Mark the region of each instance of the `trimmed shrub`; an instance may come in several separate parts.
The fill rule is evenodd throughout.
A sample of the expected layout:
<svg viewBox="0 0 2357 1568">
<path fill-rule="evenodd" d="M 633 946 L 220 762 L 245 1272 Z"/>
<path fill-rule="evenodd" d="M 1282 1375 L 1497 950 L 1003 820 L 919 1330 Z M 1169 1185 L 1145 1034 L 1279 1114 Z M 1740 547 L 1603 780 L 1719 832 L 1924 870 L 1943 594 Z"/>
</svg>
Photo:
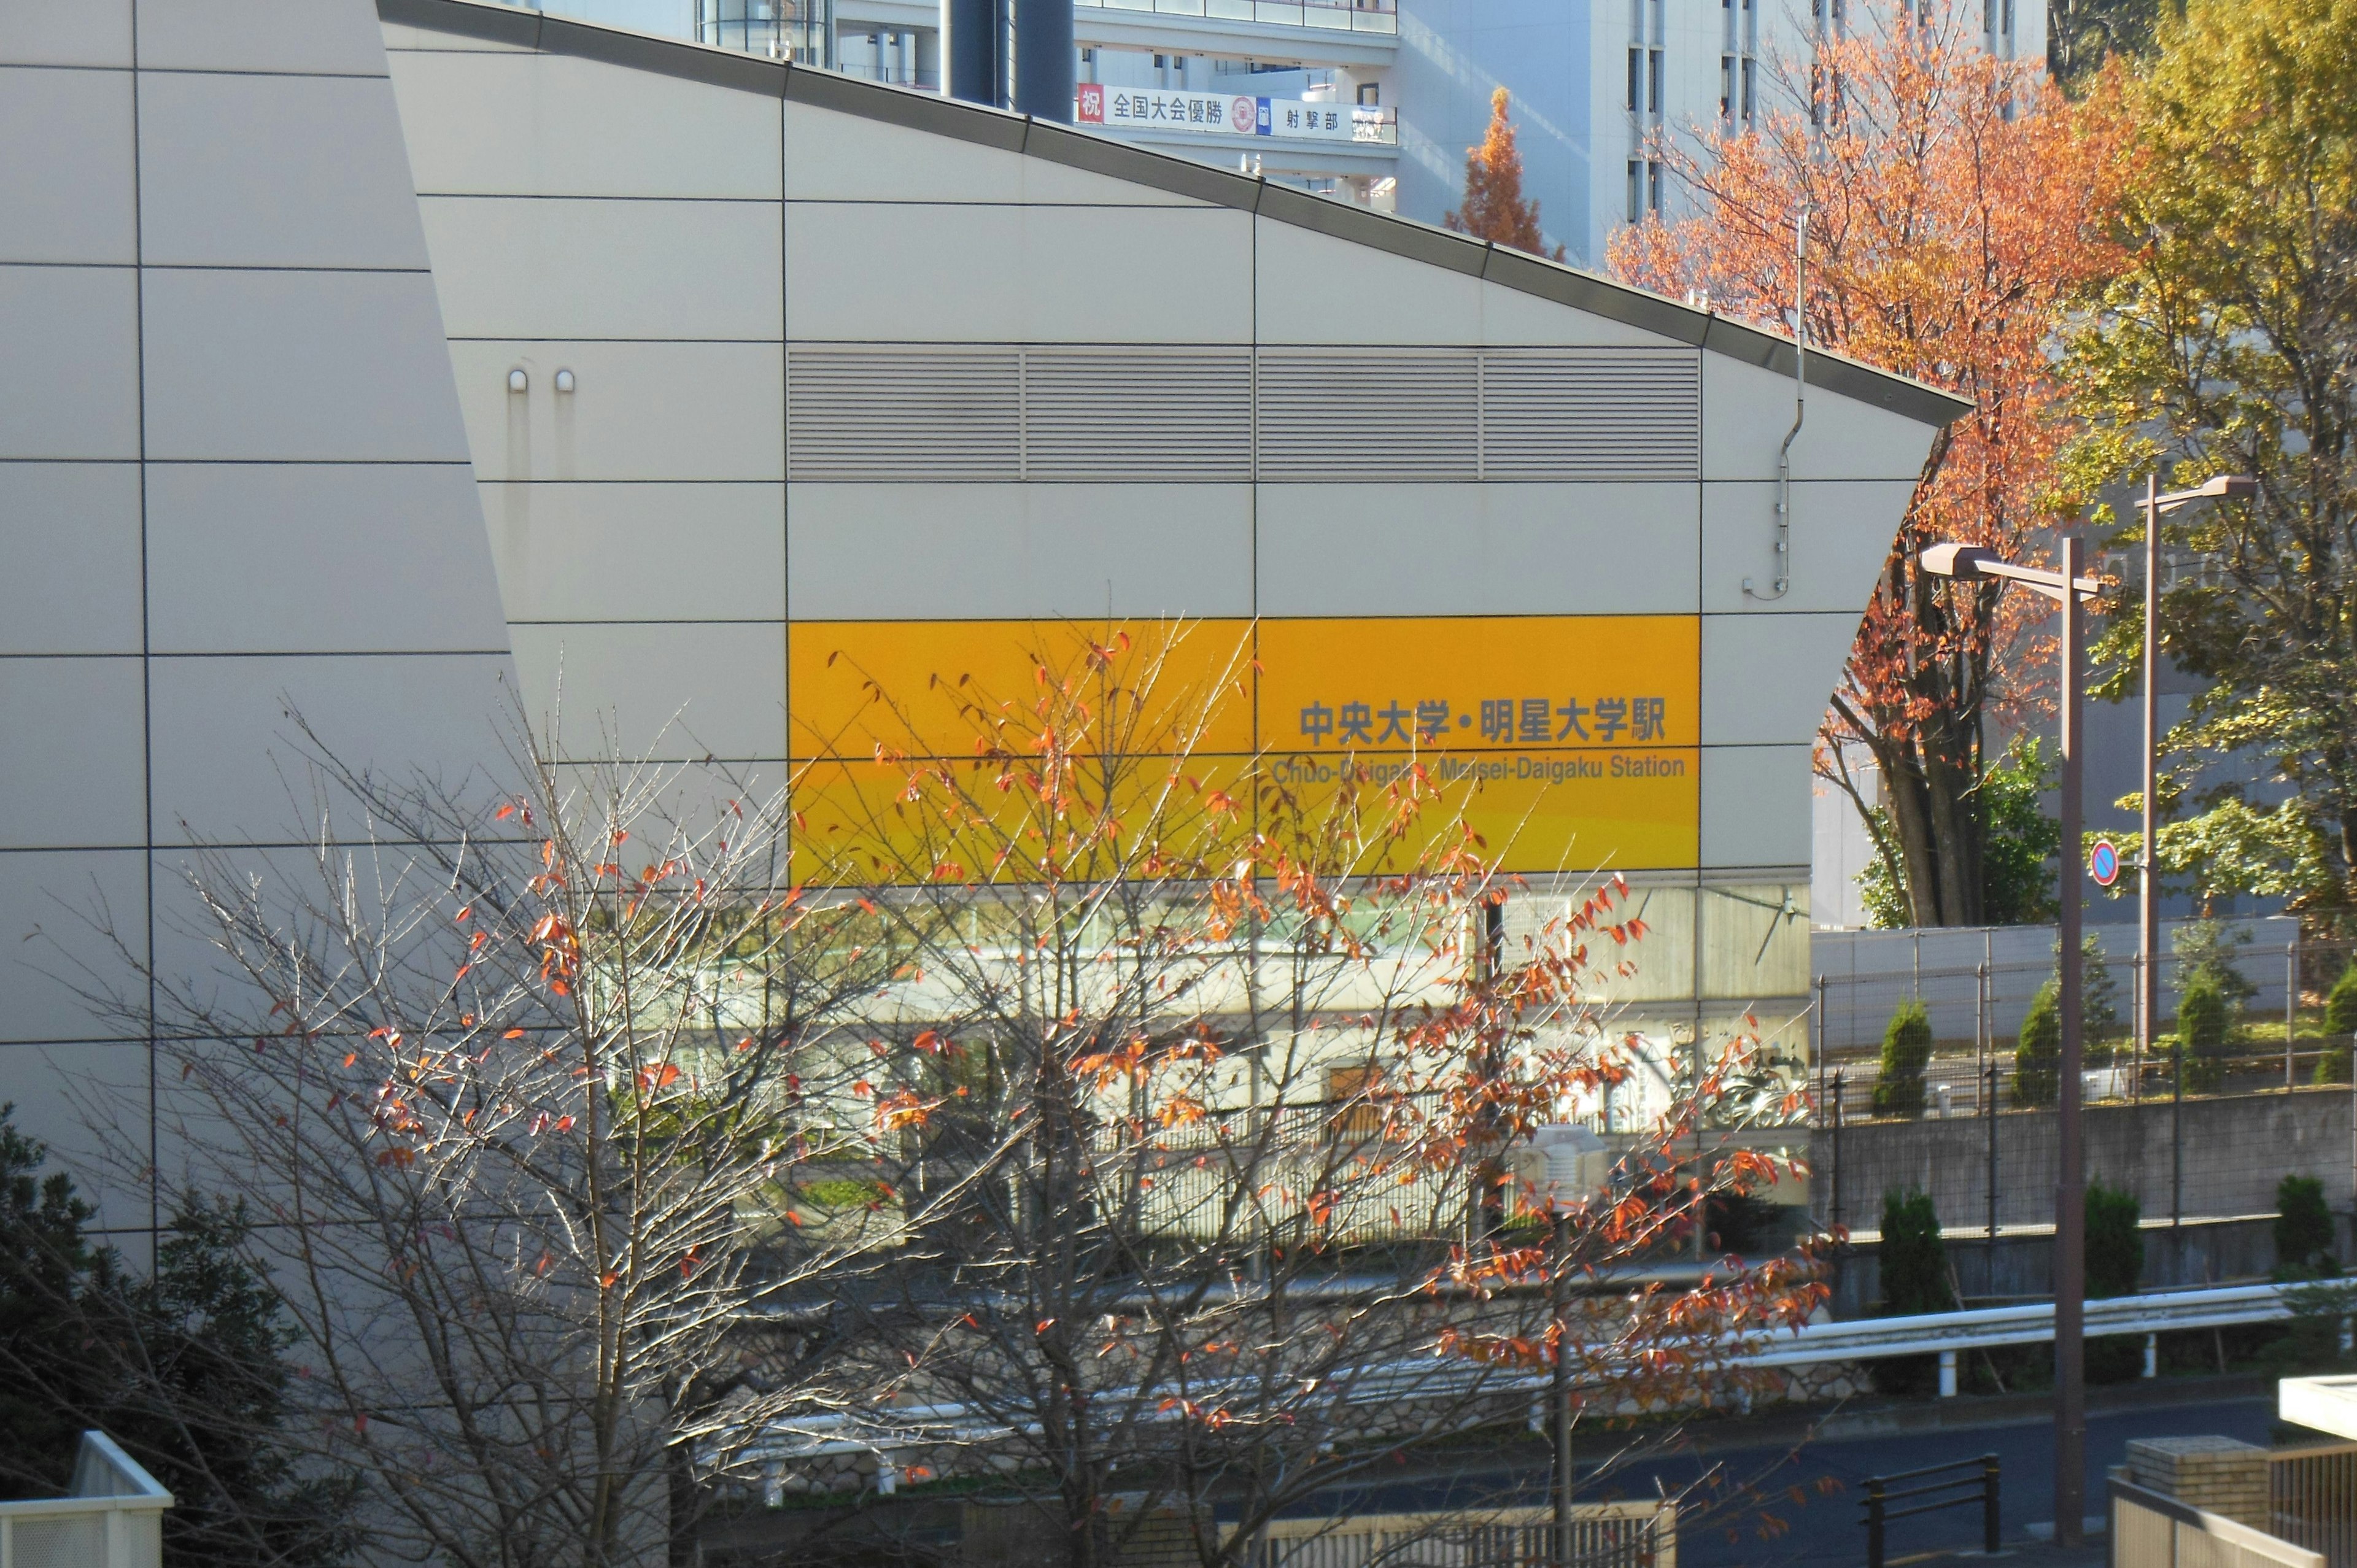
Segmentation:
<svg viewBox="0 0 2357 1568">
<path fill-rule="evenodd" d="M 2306 1280 L 2339 1276 L 2341 1270 L 2333 1251 L 2335 1227 L 2319 1178 L 2289 1174 L 2281 1179 L 2275 1193 L 2278 1213 L 2273 1228 L 2276 1259 L 2276 1277 L 2280 1280 Z"/>
<path fill-rule="evenodd" d="M 2108 1187 L 2099 1180 L 2089 1183 L 2084 1194 L 2084 1248 L 2086 1295 L 2091 1299 L 2136 1294 L 2145 1259 L 2138 1201 L 2131 1192 Z M 2112 1336 L 2092 1338 L 2086 1343 L 2085 1368 L 2089 1380 L 2100 1383 L 2128 1381 L 2141 1374 L 2141 1336 Z"/>
<path fill-rule="evenodd" d="M 1878 1116 L 1921 1117 L 1925 1101 L 1925 1074 L 1934 1041 L 1927 1009 L 1919 998 L 1903 1004 L 1889 1019 L 1882 1045 L 1879 1072 L 1873 1090 L 1872 1108 Z"/>
<path fill-rule="evenodd" d="M 2181 1054 L 2185 1091 L 2191 1093 L 2213 1093 L 2222 1085 L 2229 1053 L 2229 1015 L 2226 997 L 2221 988 L 2206 976 L 2197 975 L 2180 993 L 2177 1017 L 2177 1037 Z"/>
<path fill-rule="evenodd" d="M 1894 1189 L 1885 1194 L 1878 1254 L 1884 1316 L 1910 1316 L 1954 1310 L 1955 1305 L 1939 1220 L 1932 1199 L 1921 1191 Z M 1870 1364 L 1876 1388 L 1886 1393 L 1910 1396 L 1928 1395 L 1936 1385 L 1937 1359 L 1935 1356 L 1909 1356 L 1878 1360 Z"/>
<path fill-rule="evenodd" d="M 2317 1066 L 2314 1081 L 2319 1085 L 2352 1081 L 2352 1036 L 2357 1035 L 2357 962 L 2353 962 L 2346 968 L 2330 991 L 2325 1006 L 2325 1027 L 2330 1038 Z"/>
<path fill-rule="evenodd" d="M 2023 1108 L 2049 1106 L 2054 1104 L 2059 1091 L 2061 1045 L 2061 1021 L 2057 983 L 2050 979 L 2034 996 L 2021 1028 L 2015 1060 L 2013 1085 L 2013 1102 Z"/>
</svg>

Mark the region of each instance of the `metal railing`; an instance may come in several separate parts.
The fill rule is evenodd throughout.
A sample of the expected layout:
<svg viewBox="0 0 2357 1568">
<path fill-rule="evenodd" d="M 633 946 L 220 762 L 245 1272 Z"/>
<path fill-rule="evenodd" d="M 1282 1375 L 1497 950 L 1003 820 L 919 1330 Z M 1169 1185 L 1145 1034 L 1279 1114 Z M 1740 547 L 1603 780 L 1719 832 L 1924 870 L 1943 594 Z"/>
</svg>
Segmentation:
<svg viewBox="0 0 2357 1568">
<path fill-rule="evenodd" d="M 2270 1530 L 2277 1538 L 2321 1553 L 2330 1568 L 2351 1568 L 2357 1563 L 2357 1443 L 2343 1443 L 2271 1452 L 2268 1456 Z"/>
<path fill-rule="evenodd" d="M 2109 1481 L 2112 1568 L 2328 1568 L 2324 1554 L 2115 1477 Z"/>
<path fill-rule="evenodd" d="M 2054 1306 L 2050 1303 L 1941 1314 L 1808 1324 L 1792 1332 L 1769 1337 L 1738 1364 L 1760 1367 L 1800 1366 L 1827 1361 L 1942 1353 L 2049 1342 L 2053 1337 Z M 2272 1283 L 2093 1299 L 2084 1303 L 2084 1333 L 2088 1337 L 2138 1335 L 2285 1320 L 2294 1316 L 2284 1293 L 2303 1288 Z"/>
<path fill-rule="evenodd" d="M 1975 1458 L 1867 1478 L 1861 1504 L 1867 1540 L 1867 1568 L 1885 1568 L 1888 1524 L 1892 1520 L 1958 1508 L 1978 1506 L 1982 1511 L 1984 1554 L 1994 1556 L 1999 1552 L 2001 1530 L 2000 1466 L 1998 1455 L 1991 1452 Z M 1892 1491 L 1891 1485 L 1901 1482 L 1921 1482 Z M 1906 1502 L 1908 1507 L 1893 1509 L 1889 1504 Z"/>
<path fill-rule="evenodd" d="M 1421 1568 L 1676 1568 L 1676 1504 L 1664 1500 L 1575 1503 L 1572 1507 L 1572 1539 L 1566 1551 L 1557 1547 L 1553 1510 L 1544 1507 L 1502 1509 L 1493 1513 L 1411 1513 L 1278 1520 L 1265 1527 L 1247 1561 L 1253 1568 L 1367 1568 L 1411 1563 Z"/>
<path fill-rule="evenodd" d="M 1103 10 L 1136 12 L 1332 30 L 1396 35 L 1398 29 L 1396 0 L 1074 0 L 1077 5 Z"/>
<path fill-rule="evenodd" d="M 157 1568 L 161 1559 L 161 1515 L 176 1502 L 171 1493 L 101 1432 L 84 1433 L 69 1497 L 0 1503 L 0 1564 L 18 1568 Z"/>
</svg>

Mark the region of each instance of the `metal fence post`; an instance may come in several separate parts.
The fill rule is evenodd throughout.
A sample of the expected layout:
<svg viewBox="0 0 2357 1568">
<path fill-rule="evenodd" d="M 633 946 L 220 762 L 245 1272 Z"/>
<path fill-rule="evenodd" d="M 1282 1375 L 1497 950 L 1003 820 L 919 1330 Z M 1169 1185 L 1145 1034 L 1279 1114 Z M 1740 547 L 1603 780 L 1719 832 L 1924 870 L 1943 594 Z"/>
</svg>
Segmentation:
<svg viewBox="0 0 2357 1568">
<path fill-rule="evenodd" d="M 1832 1182 L 1831 1219 L 1834 1228 L 1842 1227 L 1844 1217 L 1842 1178 L 1843 1073 L 1837 1069 L 1833 1075 L 1832 1106 Z"/>
<path fill-rule="evenodd" d="M 1998 1123 L 1997 1120 L 1998 1069 L 1993 1061 L 1987 1069 L 1986 1202 L 1988 1294 L 1995 1294 L 1995 1253 L 1998 1231 Z"/>
<path fill-rule="evenodd" d="M 1867 1482 L 1867 1568 L 1885 1568 L 1885 1522 L 1884 1483 L 1880 1477 L 1869 1477 Z"/>
<path fill-rule="evenodd" d="M 2285 1071 L 2285 1086 L 2287 1092 L 2295 1087 L 2295 1052 L 2296 1025 L 2299 989 L 2299 947 L 2298 929 L 2295 925 L 2293 937 L 2287 948 L 2287 976 Z"/>
<path fill-rule="evenodd" d="M 2000 1462 L 1996 1453 L 1983 1455 L 1984 1478 L 1983 1522 L 1985 1554 L 1994 1556 L 1999 1552 L 2001 1536 Z"/>
</svg>

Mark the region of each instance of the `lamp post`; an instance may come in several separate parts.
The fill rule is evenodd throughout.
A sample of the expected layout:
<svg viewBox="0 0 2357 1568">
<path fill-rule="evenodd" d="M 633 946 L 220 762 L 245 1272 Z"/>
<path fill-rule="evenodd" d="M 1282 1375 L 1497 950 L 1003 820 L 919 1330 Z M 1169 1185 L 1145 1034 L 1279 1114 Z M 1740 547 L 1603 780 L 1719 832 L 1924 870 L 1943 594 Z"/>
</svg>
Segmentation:
<svg viewBox="0 0 2357 1568">
<path fill-rule="evenodd" d="M 2257 480 L 2241 476 L 2220 476 L 2193 489 L 2160 494 L 2157 474 L 2148 476 L 2145 498 L 2137 504 L 2145 518 L 2146 545 L 2145 613 L 2143 626 L 2143 744 L 2141 786 L 2141 853 L 2139 862 L 2138 954 L 2136 1052 L 2138 1068 L 2151 1058 L 2157 1031 L 2158 1000 L 2157 757 L 2159 735 L 2158 705 L 2158 608 L 2160 569 L 2158 518 L 2201 499 L 2246 499 L 2257 493 Z M 2181 1142 L 2172 1125 L 2172 1242 L 2181 1241 L 2178 1227 L 2181 1219 Z M 2172 1073 L 2172 1121 L 2182 1113 L 2181 1061 Z"/>
<path fill-rule="evenodd" d="M 2055 1541 L 2065 1548 L 2081 1545 L 2084 1506 L 2083 1302 L 2084 1298 L 2082 989 L 2082 868 L 2078 863 L 2082 832 L 2082 776 L 2083 757 L 2079 664 L 2083 640 L 2083 603 L 2099 591 L 2097 580 L 2081 575 L 2083 544 L 2076 537 L 2063 539 L 2060 573 L 2019 565 L 1985 549 L 1951 543 L 1932 546 L 1919 557 L 1923 571 L 1960 581 L 1995 580 L 2018 582 L 2061 605 L 2060 733 L 2062 864 L 2060 875 L 2061 1057 L 2058 1090 L 2059 1151 L 2052 1269 L 2055 1303 Z"/>
</svg>

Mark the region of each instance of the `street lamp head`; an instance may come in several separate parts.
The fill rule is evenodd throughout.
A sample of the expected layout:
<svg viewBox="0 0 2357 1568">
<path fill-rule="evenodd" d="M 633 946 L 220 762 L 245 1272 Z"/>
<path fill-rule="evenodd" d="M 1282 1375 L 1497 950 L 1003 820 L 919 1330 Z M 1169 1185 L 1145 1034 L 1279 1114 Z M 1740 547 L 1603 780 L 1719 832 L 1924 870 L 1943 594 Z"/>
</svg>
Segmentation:
<svg viewBox="0 0 2357 1568">
<path fill-rule="evenodd" d="M 2233 499 L 2248 499 L 2257 496 L 2260 485 L 2255 478 L 2235 475 L 2222 475 L 2211 478 L 2201 486 L 2199 493 L 2205 497 Z"/>
<path fill-rule="evenodd" d="M 1926 548 L 1919 558 L 1921 568 L 1932 575 L 1963 580 L 1979 579 L 1993 575 L 1984 570 L 1985 564 L 1999 563 L 2001 559 L 1995 552 L 1983 548 L 1951 542 L 1945 542 Z"/>
</svg>

